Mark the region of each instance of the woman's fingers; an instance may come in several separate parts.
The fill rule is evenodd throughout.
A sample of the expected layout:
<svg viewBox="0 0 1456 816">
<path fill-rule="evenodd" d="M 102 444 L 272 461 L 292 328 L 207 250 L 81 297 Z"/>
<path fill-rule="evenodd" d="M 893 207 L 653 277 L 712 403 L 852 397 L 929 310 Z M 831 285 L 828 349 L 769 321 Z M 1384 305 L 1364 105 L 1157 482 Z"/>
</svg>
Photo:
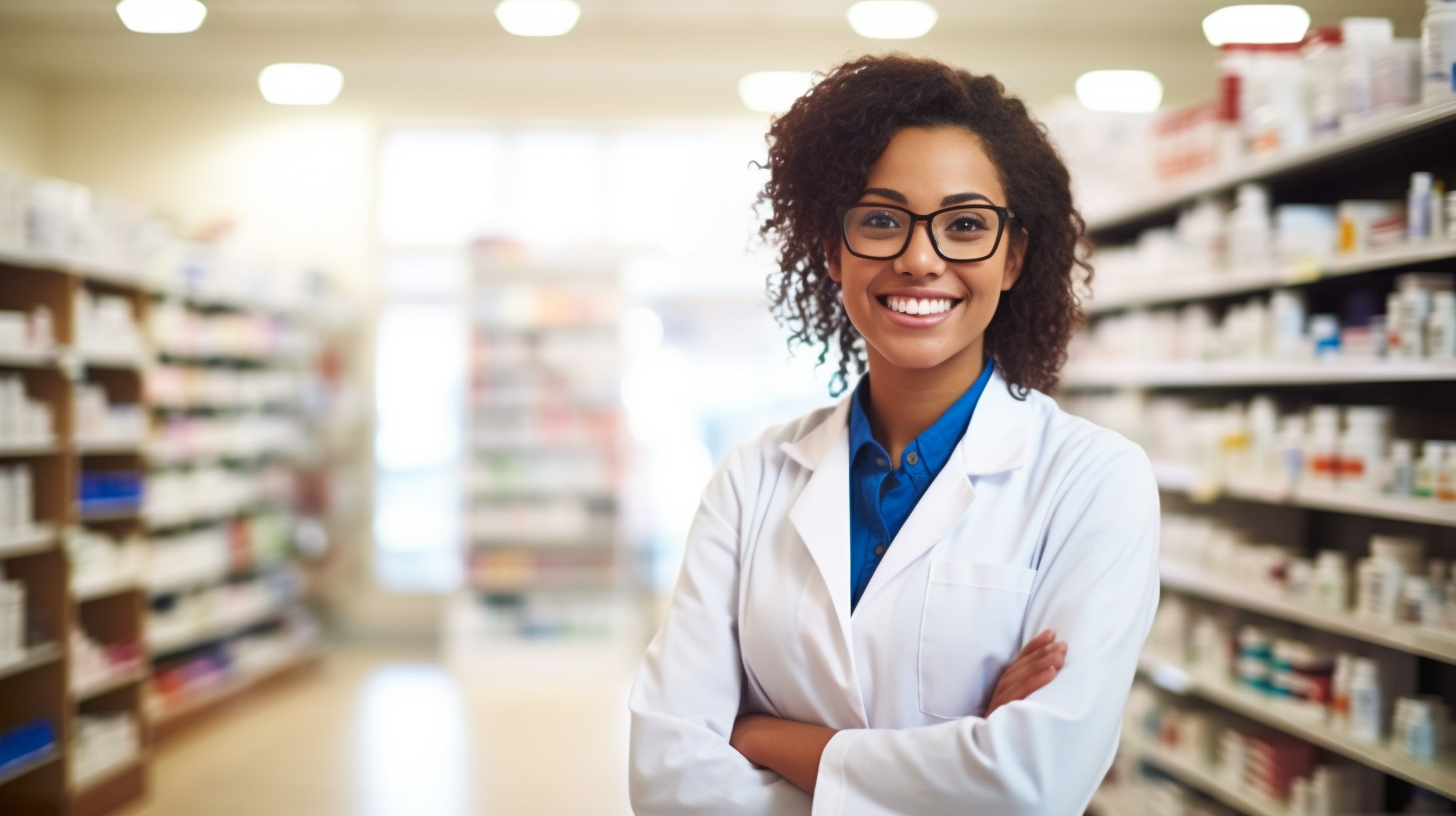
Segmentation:
<svg viewBox="0 0 1456 816">
<path fill-rule="evenodd" d="M 1065 642 L 1055 641 L 1055 633 L 1047 629 L 1035 637 L 1024 647 L 1019 655 L 1003 672 L 997 683 L 987 714 L 1004 704 L 1024 699 L 1052 681 L 1064 664 L 1067 648 Z"/>
<path fill-rule="evenodd" d="M 1053 644 L 1055 641 L 1055 631 L 1048 629 L 1043 631 L 1026 643 L 1017 658 L 1029 655 L 1046 646 Z"/>
<path fill-rule="evenodd" d="M 1007 688 L 1017 699 L 1021 699 L 1040 688 L 1050 681 L 1063 666 L 1065 659 L 1064 652 L 1052 650 L 1031 660 L 1024 661 L 1016 673 L 1007 677 L 1004 681 Z M 1051 672 L 1051 677 L 1044 677 L 1047 671 Z"/>
<path fill-rule="evenodd" d="M 1025 649 L 1004 671 L 998 684 L 1017 681 L 1026 674 L 1040 670 L 1050 663 L 1056 663 L 1055 668 L 1060 668 L 1066 653 L 1066 643 L 1053 641 L 1031 651 Z"/>
</svg>

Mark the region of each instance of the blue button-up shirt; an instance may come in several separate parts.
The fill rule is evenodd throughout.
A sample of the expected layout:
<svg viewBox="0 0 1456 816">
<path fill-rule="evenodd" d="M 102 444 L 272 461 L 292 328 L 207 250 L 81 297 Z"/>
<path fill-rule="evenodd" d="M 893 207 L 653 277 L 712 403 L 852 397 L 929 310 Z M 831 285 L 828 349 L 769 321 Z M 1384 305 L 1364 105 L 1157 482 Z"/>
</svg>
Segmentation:
<svg viewBox="0 0 1456 816">
<path fill-rule="evenodd" d="M 873 437 L 865 408 L 868 400 L 869 378 L 865 378 L 857 387 L 851 403 L 849 424 L 851 463 L 850 484 L 851 546 L 851 610 L 855 607 L 892 542 L 931 483 L 946 464 L 967 428 L 979 399 L 991 377 L 994 365 L 988 360 L 979 378 L 934 424 L 908 445 L 902 454 L 901 467 L 893 471 L 888 453 Z"/>
</svg>

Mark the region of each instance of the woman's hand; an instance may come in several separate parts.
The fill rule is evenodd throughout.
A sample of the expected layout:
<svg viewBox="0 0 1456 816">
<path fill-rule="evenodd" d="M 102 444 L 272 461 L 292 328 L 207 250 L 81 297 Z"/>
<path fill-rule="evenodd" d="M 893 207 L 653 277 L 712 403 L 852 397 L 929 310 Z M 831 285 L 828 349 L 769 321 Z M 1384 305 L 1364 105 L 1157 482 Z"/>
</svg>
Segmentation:
<svg viewBox="0 0 1456 816">
<path fill-rule="evenodd" d="M 1067 647 L 1066 642 L 1056 641 L 1054 632 L 1049 629 L 1042 632 L 1025 645 L 1021 652 L 1006 668 L 998 680 L 990 703 L 984 716 L 988 717 L 998 708 L 1013 701 L 1022 700 L 1052 681 L 1064 664 Z"/>
</svg>

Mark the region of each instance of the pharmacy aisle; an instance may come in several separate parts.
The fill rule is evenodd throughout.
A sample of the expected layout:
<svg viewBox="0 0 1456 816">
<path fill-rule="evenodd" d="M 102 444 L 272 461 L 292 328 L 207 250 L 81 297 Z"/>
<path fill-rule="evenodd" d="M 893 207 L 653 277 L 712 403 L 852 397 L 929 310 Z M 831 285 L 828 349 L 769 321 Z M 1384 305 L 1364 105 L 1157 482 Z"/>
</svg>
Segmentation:
<svg viewBox="0 0 1456 816">
<path fill-rule="evenodd" d="M 359 814 L 363 816 L 472 816 L 476 814 L 529 814 L 533 816 L 628 816 L 625 773 L 627 671 L 551 676 L 536 673 L 531 683 L 498 674 L 455 673 L 442 668 L 432 651 L 407 652 L 338 647 L 308 680 L 279 688 L 246 716 L 224 718 L 185 737 L 185 750 L 167 750 L 154 761 L 154 782 L 146 804 L 121 811 L 119 816 L 256 816 L 260 814 Z"/>
<path fill-rule="evenodd" d="M 1419 105 L 1413 86 L 1385 101 L 1346 95 L 1333 109 L 1284 107 L 1275 90 L 1282 68 L 1299 68 L 1295 82 L 1343 82 L 1372 55 L 1403 52 L 1380 21 L 1356 20 L 1339 29 L 1313 32 L 1302 48 L 1225 47 L 1221 72 L 1256 83 L 1225 82 L 1213 108 L 1165 113 L 1146 125 L 1144 184 L 1132 198 L 1104 188 L 1088 222 L 1098 246 L 1087 329 L 1074 345 L 1061 399 L 1067 408 L 1126 434 L 1149 451 L 1163 495 L 1162 601 L 1128 706 L 1119 758 L 1091 809 L 1107 816 L 1182 812 L 1317 816 L 1339 812 L 1442 812 L 1456 796 L 1456 757 L 1445 737 L 1456 687 L 1456 442 L 1456 361 L 1456 200 L 1442 184 L 1455 181 L 1456 102 L 1444 92 Z M 1320 72 L 1345 65 L 1344 79 Z"/>
</svg>

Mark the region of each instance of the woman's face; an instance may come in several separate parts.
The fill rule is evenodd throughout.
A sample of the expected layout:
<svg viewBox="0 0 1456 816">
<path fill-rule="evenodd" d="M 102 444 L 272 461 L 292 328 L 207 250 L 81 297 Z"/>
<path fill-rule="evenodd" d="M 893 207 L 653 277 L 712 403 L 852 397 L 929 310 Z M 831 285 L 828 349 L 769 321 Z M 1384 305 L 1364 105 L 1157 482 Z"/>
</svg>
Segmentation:
<svg viewBox="0 0 1456 816">
<path fill-rule="evenodd" d="M 1010 288 L 1020 274 L 1021 244 L 1016 226 L 1008 224 L 994 254 L 982 261 L 948 262 L 935 253 L 925 221 L 918 221 L 905 252 L 890 260 L 870 260 L 850 254 L 841 237 L 829 254 L 829 275 L 841 284 L 846 311 L 855 328 L 864 336 L 871 373 L 893 369 L 960 378 L 976 376 L 983 357 L 983 335 L 998 305 L 1000 293 Z M 897 132 L 869 171 L 865 189 L 855 203 L 895 205 L 922 215 L 958 204 L 1008 204 L 996 170 L 975 134 L 958 127 L 930 128 L 908 127 Z M 941 247 L 957 255 L 944 239 Z"/>
</svg>

